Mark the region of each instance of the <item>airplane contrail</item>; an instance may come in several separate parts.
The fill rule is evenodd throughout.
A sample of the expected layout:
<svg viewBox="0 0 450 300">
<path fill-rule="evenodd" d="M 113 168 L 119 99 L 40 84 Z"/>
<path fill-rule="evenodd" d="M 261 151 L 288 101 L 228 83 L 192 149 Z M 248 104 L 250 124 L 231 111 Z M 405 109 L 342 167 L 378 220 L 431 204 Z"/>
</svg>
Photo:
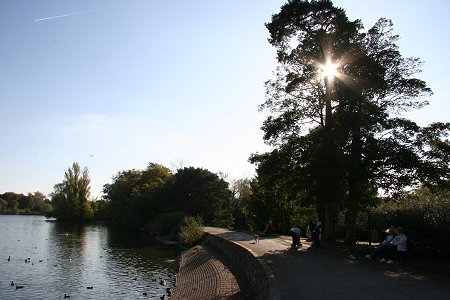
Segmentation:
<svg viewBox="0 0 450 300">
<path fill-rule="evenodd" d="M 79 12 L 73 13 L 60 15 L 44 18 L 34 20 L 34 22 L 36 22 L 48 20 L 60 18 L 71 16 L 79 15 L 93 12 L 91 11 L 81 11 L 83 12 Z"/>
</svg>

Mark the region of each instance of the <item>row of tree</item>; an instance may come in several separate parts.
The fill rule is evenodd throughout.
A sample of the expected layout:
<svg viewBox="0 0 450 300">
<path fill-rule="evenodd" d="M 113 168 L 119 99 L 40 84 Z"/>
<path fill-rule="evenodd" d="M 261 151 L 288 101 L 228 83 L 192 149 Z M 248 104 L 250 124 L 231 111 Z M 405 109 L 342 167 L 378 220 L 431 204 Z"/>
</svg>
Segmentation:
<svg viewBox="0 0 450 300">
<path fill-rule="evenodd" d="M 120 172 L 113 177 L 112 183 L 104 185 L 103 196 L 101 200 L 89 201 L 90 187 L 89 173 L 87 168 L 82 169 L 77 162 L 65 173 L 63 182 L 56 184 L 51 196 L 53 207 L 53 215 L 60 220 L 105 220 L 135 228 L 141 228 L 147 224 L 153 222 L 162 215 L 176 215 L 179 222 L 184 215 L 199 217 L 206 225 L 223 226 L 231 226 L 233 222 L 232 213 L 232 193 L 229 188 L 229 184 L 217 175 L 205 169 L 191 167 L 179 169 L 174 175 L 167 167 L 151 162 L 146 169 L 142 170 L 133 169 Z"/>
<path fill-rule="evenodd" d="M 414 77 L 420 70 L 420 59 L 402 57 L 396 44 L 397 39 L 389 20 L 381 19 L 366 32 L 359 20 L 349 21 L 344 10 L 336 7 L 329 0 L 315 1 L 289 0 L 266 26 L 270 33 L 269 42 L 277 49 L 279 65 L 272 80 L 267 81 L 267 99 L 260 107 L 269 111 L 270 115 L 263 124 L 264 139 L 274 149 L 267 153 L 251 155 L 250 161 L 256 165 L 256 178 L 236 180 L 230 184 L 222 177 L 205 169 L 192 167 L 181 168 L 174 172 L 159 164 L 150 163 L 146 169 L 120 171 L 113 179 L 112 183 L 104 185 L 102 200 L 89 201 L 90 189 L 89 172 L 76 163 L 64 174 L 64 180 L 56 185 L 51 197 L 53 215 L 62 220 L 107 220 L 136 228 L 155 227 L 159 224 L 175 224 L 186 215 L 202 218 L 205 225 L 229 226 L 259 230 L 270 218 L 280 233 L 295 225 L 305 226 L 312 217 L 324 220 L 325 238 L 333 241 L 339 216 L 345 215 L 345 239 L 352 244 L 356 239 L 357 213 L 393 199 L 401 202 L 401 195 L 408 189 L 427 186 L 431 192 L 438 191 L 445 196 L 450 188 L 450 144 L 446 138 L 450 131 L 450 123 L 435 123 L 422 128 L 410 120 L 400 117 L 401 112 L 427 105 L 426 97 L 432 93 L 424 81 Z"/>
<path fill-rule="evenodd" d="M 21 214 L 46 214 L 52 210 L 52 206 L 50 201 L 45 195 L 40 192 L 28 193 L 27 195 L 12 193 L 14 192 L 7 192 L 0 195 L 0 214 L 14 214 L 12 215 Z"/>
<path fill-rule="evenodd" d="M 169 214 L 175 212 L 181 212 L 188 215 L 200 217 L 206 225 L 227 226 L 232 225 L 231 204 L 231 194 L 228 183 L 217 175 L 205 169 L 191 167 L 179 169 L 174 175 L 168 168 L 158 164 L 150 163 L 146 170 L 132 170 L 119 172 L 114 178 L 112 183 L 104 186 L 104 199 L 110 203 L 110 218 L 125 224 L 141 225 L 161 214 Z"/>
<path fill-rule="evenodd" d="M 7 192 L 0 195 L 0 214 L 46 214 L 52 210 L 52 206 L 49 199 L 43 194 L 41 192 L 29 193 L 27 195 L 14 193 L 15 192 Z"/>
<path fill-rule="evenodd" d="M 62 190 L 73 191 L 77 189 L 71 188 L 60 189 L 76 180 L 67 181 L 80 169 L 76 163 L 66 173 L 65 180 L 55 186 L 54 199 L 50 202 L 41 192 L 27 195 L 8 193 L 0 195 L 4 204 L 1 213 L 33 213 L 50 214 L 53 203 L 54 210 L 53 214 L 60 220 L 93 220 L 108 221 L 137 229 L 144 228 L 154 233 L 176 234 L 181 222 L 185 216 L 198 216 L 189 220 L 206 220 L 207 225 L 220 226 L 244 229 L 261 230 L 268 219 L 272 219 L 277 232 L 283 233 L 294 225 L 304 228 L 317 213 L 314 201 L 305 202 L 305 194 L 288 195 L 290 190 L 287 184 L 283 186 L 284 191 L 267 187 L 282 183 L 281 176 L 265 177 L 260 175 L 252 179 L 241 179 L 233 182 L 229 185 L 217 175 L 203 169 L 193 167 L 180 169 L 174 174 L 164 166 L 152 163 L 144 170 L 119 171 L 112 183 L 104 186 L 105 193 L 102 200 L 85 200 L 84 205 L 60 200 L 69 199 L 73 202 L 77 197 L 56 192 Z M 385 226 L 393 224 L 406 226 L 409 231 L 408 235 L 414 243 L 416 249 L 420 248 L 428 251 L 443 252 L 449 243 L 448 231 L 450 203 L 448 197 L 450 189 L 442 189 L 436 193 L 424 188 L 409 193 L 395 201 L 383 201 L 374 195 L 373 201 L 379 204 L 358 215 L 357 232 L 359 240 L 369 238 L 368 223 L 372 220 L 372 229 L 380 226 L 381 232 Z M 341 209 L 336 220 L 339 235 L 345 227 Z M 76 207 L 84 207 L 83 218 Z M 17 210 L 4 211 L 5 207 L 10 209 L 17 206 Z M 88 178 L 88 172 L 85 168 L 83 177 Z M 366 217 L 370 209 L 372 218 Z"/>
<path fill-rule="evenodd" d="M 266 26 L 270 33 L 269 41 L 277 50 L 278 67 L 274 79 L 266 82 L 267 96 L 261 107 L 271 113 L 262 126 L 265 141 L 274 148 L 272 152 L 254 155 L 249 159 L 257 165 L 258 200 L 253 206 L 262 205 L 274 214 L 274 221 L 289 220 L 299 209 L 313 205 L 324 222 L 325 236 L 329 241 L 335 238 L 336 217 L 340 211 L 345 213 L 346 241 L 352 243 L 356 240 L 355 225 L 358 211 L 376 203 L 379 194 L 386 196 L 397 196 L 409 188 L 423 185 L 433 189 L 448 188 L 450 180 L 450 144 L 446 138 L 450 130 L 450 123 L 435 123 L 422 128 L 412 121 L 401 117 L 400 112 L 420 108 L 427 104 L 425 97 L 432 93 L 425 82 L 415 77 L 420 71 L 421 61 L 416 58 L 404 58 L 395 44 L 399 37 L 393 34 L 392 22 L 382 18 L 366 32 L 360 20 L 350 21 L 343 9 L 335 7 L 329 0 L 315 1 L 289 0 Z"/>
</svg>

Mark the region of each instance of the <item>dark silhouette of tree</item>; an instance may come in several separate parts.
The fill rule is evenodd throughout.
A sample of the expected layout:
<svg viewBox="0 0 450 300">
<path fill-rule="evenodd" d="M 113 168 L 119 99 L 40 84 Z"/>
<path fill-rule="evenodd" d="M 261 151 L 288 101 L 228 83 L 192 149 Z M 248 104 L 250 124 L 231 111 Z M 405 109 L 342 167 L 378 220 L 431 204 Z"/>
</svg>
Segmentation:
<svg viewBox="0 0 450 300">
<path fill-rule="evenodd" d="M 287 160 L 290 165 L 296 165 L 297 173 L 310 179 L 308 190 L 314 190 L 319 215 L 325 218 L 325 236 L 332 241 L 334 237 L 334 223 L 337 207 L 342 207 L 346 213 L 346 240 L 352 243 L 355 239 L 355 227 L 357 212 L 362 203 L 377 188 L 398 192 L 406 186 L 417 183 L 419 179 L 428 180 L 442 178 L 448 164 L 442 164 L 444 144 L 438 142 L 441 137 L 448 133 L 448 124 L 441 124 L 441 135 L 428 143 L 427 149 L 433 152 L 432 157 L 439 156 L 440 163 L 430 160 L 430 154 L 426 154 L 415 142 L 423 130 L 413 122 L 397 117 L 403 111 L 419 108 L 428 103 L 422 98 L 432 93 L 423 81 L 413 77 L 420 69 L 420 59 L 402 57 L 395 43 L 399 37 L 392 34 L 392 22 L 382 18 L 368 31 L 364 33 L 360 20 L 349 21 L 343 9 L 334 7 L 331 1 L 309 1 L 293 0 L 285 4 L 266 26 L 270 33 L 269 42 L 277 48 L 279 66 L 275 73 L 275 79 L 266 82 L 267 99 L 261 107 L 272 113 L 263 124 L 266 142 L 279 148 L 289 144 L 293 151 L 284 152 L 292 161 Z M 325 72 L 331 67 L 335 67 L 334 74 Z M 430 145 L 439 145 L 439 151 Z"/>
<path fill-rule="evenodd" d="M 152 163 L 144 170 L 138 170 L 134 169 L 120 172 L 114 177 L 112 183 L 104 185 L 104 198 L 109 204 L 109 214 L 112 220 L 115 222 L 139 228 L 161 211 L 162 204 L 161 201 L 164 201 L 161 196 L 162 191 L 166 184 L 172 180 L 173 175 L 169 169 L 159 164 Z"/>
<path fill-rule="evenodd" d="M 205 225 L 214 226 L 221 226 L 225 227 L 229 226 L 233 223 L 231 207 L 232 195 L 227 183 L 217 175 L 205 169 L 199 168 L 190 167 L 177 170 L 171 191 L 171 195 L 172 201 L 170 207 L 170 211 L 180 211 L 192 216 L 201 218 Z"/>
</svg>

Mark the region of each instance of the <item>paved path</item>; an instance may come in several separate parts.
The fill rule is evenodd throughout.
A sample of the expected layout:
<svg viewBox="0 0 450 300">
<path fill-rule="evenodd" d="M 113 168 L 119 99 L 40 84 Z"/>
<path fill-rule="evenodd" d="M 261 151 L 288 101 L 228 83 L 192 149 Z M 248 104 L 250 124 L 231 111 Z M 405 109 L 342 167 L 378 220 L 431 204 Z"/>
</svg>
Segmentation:
<svg viewBox="0 0 450 300">
<path fill-rule="evenodd" d="M 291 239 L 287 235 L 275 238 L 264 238 L 255 244 L 253 235 L 247 233 L 231 231 L 224 229 L 206 227 L 206 231 L 237 243 L 251 251 L 255 256 L 259 257 L 269 265 L 275 276 L 276 280 L 275 290 L 272 298 L 289 299 L 393 299 L 398 300 L 409 299 L 450 299 L 450 278 L 431 275 L 426 276 L 405 271 L 400 264 L 391 265 L 368 261 L 363 258 L 347 257 L 329 247 L 325 244 L 322 248 L 317 249 L 311 248 L 309 244 L 302 240 L 303 246 L 300 250 L 290 248 Z"/>
</svg>

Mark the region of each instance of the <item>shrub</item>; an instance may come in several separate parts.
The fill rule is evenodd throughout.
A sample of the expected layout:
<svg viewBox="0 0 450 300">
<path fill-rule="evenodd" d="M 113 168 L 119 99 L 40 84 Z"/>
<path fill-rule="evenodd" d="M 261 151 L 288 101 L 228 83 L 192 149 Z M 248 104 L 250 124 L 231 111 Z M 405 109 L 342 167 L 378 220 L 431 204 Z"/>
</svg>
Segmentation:
<svg viewBox="0 0 450 300">
<path fill-rule="evenodd" d="M 192 245 L 198 241 L 199 241 L 203 234 L 203 226 L 202 221 L 200 217 L 196 217 L 196 218 L 190 216 L 186 216 L 183 220 L 182 224 L 181 224 L 179 236 L 181 242 L 187 244 Z"/>
<path fill-rule="evenodd" d="M 427 189 L 420 189 L 408 194 L 397 202 L 390 201 L 381 205 L 374 209 L 375 212 L 384 213 L 387 225 L 391 224 L 404 227 L 409 240 L 410 245 L 417 251 L 421 252 L 438 253 L 450 253 L 450 191 L 442 191 L 434 193 Z"/>
</svg>

